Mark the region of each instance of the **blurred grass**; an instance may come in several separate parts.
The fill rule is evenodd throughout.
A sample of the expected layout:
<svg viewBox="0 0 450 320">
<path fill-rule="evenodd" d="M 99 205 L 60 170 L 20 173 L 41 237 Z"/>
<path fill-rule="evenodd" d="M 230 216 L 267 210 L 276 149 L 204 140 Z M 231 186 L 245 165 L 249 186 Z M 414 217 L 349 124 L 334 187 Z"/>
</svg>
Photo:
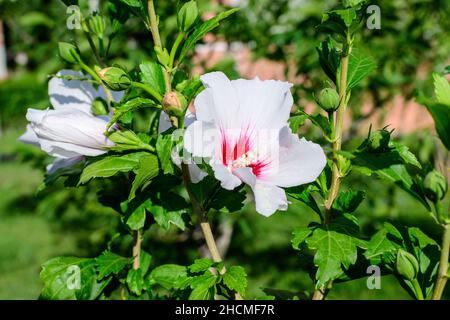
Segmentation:
<svg viewBox="0 0 450 320">
<path fill-rule="evenodd" d="M 40 266 L 47 260 L 55 256 L 73 251 L 75 247 L 73 237 L 54 230 L 51 224 L 45 217 L 38 215 L 34 212 L 34 202 L 18 204 L 16 200 L 24 196 L 33 195 L 42 178 L 42 174 L 27 163 L 1 161 L 0 166 L 0 192 L 1 196 L 0 205 L 0 299 L 36 299 L 39 295 L 42 286 L 39 278 Z M 10 155 L 17 144 L 17 137 L 21 134 L 21 130 L 10 129 L 0 139 L 0 155 Z"/>
</svg>

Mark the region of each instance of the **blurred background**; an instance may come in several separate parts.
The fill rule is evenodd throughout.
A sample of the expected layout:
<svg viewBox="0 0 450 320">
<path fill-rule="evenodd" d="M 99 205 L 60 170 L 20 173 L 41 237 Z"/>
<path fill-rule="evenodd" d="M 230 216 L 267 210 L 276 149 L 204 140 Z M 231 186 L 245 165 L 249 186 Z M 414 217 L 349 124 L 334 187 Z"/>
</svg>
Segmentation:
<svg viewBox="0 0 450 320">
<path fill-rule="evenodd" d="M 69 16 L 63 3 L 58 0 L 0 0 L 0 299 L 37 299 L 41 288 L 39 276 L 41 263 L 57 255 L 94 256 L 104 250 L 119 228 L 119 218 L 116 213 L 98 203 L 95 183 L 78 189 L 67 189 L 61 183 L 39 192 L 46 166 L 51 160 L 40 150 L 20 143 L 17 139 L 25 130 L 25 114 L 28 107 L 45 109 L 50 106 L 47 94 L 47 77 L 66 67 L 57 54 L 57 41 L 75 41 L 86 55 L 90 48 L 80 30 L 68 30 L 66 23 Z M 363 26 L 354 44 L 377 61 L 377 68 L 354 92 L 351 98 L 344 148 L 355 148 L 366 135 L 371 124 L 375 130 L 387 126 L 414 152 L 423 164 L 433 163 L 442 169 L 450 160 L 434 131 L 432 120 L 425 108 L 414 101 L 417 92 L 432 93 L 431 73 L 443 71 L 450 62 L 450 2 L 446 0 L 382 0 L 368 2 L 380 6 L 381 28 L 372 30 Z M 315 48 L 325 37 L 316 27 L 320 22 L 322 13 L 336 6 L 337 0 L 197 0 L 205 20 L 226 7 L 236 6 L 242 9 L 229 19 L 214 33 L 206 36 L 187 66 L 188 71 L 198 74 L 213 70 L 223 70 L 231 79 L 237 77 L 287 80 L 294 83 L 295 106 L 310 112 L 317 112 L 313 97 L 326 85 L 326 78 L 320 68 Z M 302 267 L 302 261 L 290 244 L 292 229 L 316 219 L 307 207 L 294 202 L 288 212 L 280 212 L 267 219 L 256 214 L 251 204 L 246 205 L 244 212 L 218 216 L 215 223 L 219 245 L 229 262 L 244 265 L 249 276 L 248 296 L 255 297 L 268 293 L 287 298 L 312 290 L 313 282 Z M 439 231 L 425 210 L 405 192 L 383 181 L 352 174 L 348 185 L 368 191 L 366 199 L 357 211 L 364 233 L 370 237 L 384 221 L 394 220 L 412 226 L 419 226 L 430 236 L 438 240 Z M 194 229 L 183 233 L 172 230 L 168 233 L 152 226 L 143 245 L 153 256 L 155 265 L 166 263 L 188 264 L 204 252 L 199 231 Z M 139 19 L 130 17 L 115 39 L 110 50 L 111 60 L 132 69 L 143 60 L 152 58 L 151 36 Z M 381 290 L 367 290 L 365 278 L 337 284 L 329 295 L 329 299 L 408 299 L 407 295 L 392 276 L 383 276 Z M 156 1 L 162 37 L 170 45 L 176 30 L 176 1 Z M 108 14 L 108 0 L 87 1 L 80 1 L 83 11 L 98 11 Z M 301 128 L 301 135 L 324 144 L 320 134 L 307 124 Z M 115 245 L 116 252 L 129 256 L 131 238 Z"/>
</svg>

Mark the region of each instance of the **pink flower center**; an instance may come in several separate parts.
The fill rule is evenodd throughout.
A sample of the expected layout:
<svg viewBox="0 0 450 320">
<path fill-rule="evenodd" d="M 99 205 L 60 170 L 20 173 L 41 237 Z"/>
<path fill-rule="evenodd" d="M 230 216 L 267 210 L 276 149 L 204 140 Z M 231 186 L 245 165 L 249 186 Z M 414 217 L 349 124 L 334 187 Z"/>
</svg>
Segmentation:
<svg viewBox="0 0 450 320">
<path fill-rule="evenodd" d="M 252 150 L 250 140 L 248 136 L 240 136 L 236 143 L 231 140 L 233 139 L 227 139 L 227 137 L 222 131 L 222 159 L 223 165 L 231 170 L 239 168 L 250 167 L 253 173 L 256 177 L 260 176 L 262 172 L 264 167 L 269 163 L 258 159 L 258 155 L 256 151 Z"/>
</svg>

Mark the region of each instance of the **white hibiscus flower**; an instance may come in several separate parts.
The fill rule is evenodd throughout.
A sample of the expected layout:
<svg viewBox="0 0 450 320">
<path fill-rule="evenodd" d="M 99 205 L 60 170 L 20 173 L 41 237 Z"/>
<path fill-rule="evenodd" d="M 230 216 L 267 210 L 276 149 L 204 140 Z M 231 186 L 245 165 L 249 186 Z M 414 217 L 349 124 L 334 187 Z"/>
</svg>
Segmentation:
<svg viewBox="0 0 450 320">
<path fill-rule="evenodd" d="M 292 133 L 288 126 L 288 120 L 293 101 L 290 91 L 291 83 L 271 80 L 265 82 L 258 79 L 230 81 L 222 72 L 212 72 L 202 76 L 201 79 L 206 89 L 195 99 L 196 121 L 187 127 L 184 137 L 184 148 L 195 157 L 207 158 L 214 172 L 216 178 L 220 181 L 223 188 L 231 190 L 245 182 L 253 189 L 257 212 L 268 217 L 277 210 L 286 210 L 288 204 L 285 192 L 281 187 L 290 187 L 312 182 L 319 176 L 326 163 L 326 157 L 321 147 Z"/>
</svg>

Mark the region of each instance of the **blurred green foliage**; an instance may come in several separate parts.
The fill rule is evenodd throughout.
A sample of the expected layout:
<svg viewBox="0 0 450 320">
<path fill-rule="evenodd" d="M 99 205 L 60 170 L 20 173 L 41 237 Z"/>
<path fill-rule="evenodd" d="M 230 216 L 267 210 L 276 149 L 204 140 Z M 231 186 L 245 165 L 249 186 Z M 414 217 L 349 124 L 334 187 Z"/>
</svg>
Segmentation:
<svg viewBox="0 0 450 320">
<path fill-rule="evenodd" d="M 36 195 L 43 174 L 42 169 L 50 160 L 41 152 L 16 142 L 23 129 L 25 112 L 28 107 L 45 108 L 49 106 L 46 87 L 46 77 L 65 66 L 57 56 L 57 42 L 76 39 L 82 53 L 88 52 L 89 45 L 79 30 L 70 31 L 63 27 L 67 17 L 63 3 L 55 0 L 10 1 L 2 0 L 0 4 L 0 17 L 5 23 L 6 42 L 11 78 L 0 83 L 0 119 L 2 134 L 0 142 L 0 270 L 0 299 L 37 298 L 41 287 L 38 273 L 43 262 L 56 255 L 96 256 L 110 245 L 116 253 L 127 255 L 131 237 L 117 242 L 114 234 L 122 232 L 117 214 L 96 202 L 95 185 L 76 189 L 66 189 L 62 182 Z M 370 93 L 379 109 L 395 94 L 399 93 L 408 98 L 414 96 L 415 90 L 424 88 L 429 71 L 424 77 L 419 69 L 441 71 L 448 62 L 450 47 L 448 40 L 450 2 L 445 0 L 375 1 L 381 7 L 381 30 L 365 30 L 356 40 L 364 51 L 374 57 L 378 64 L 376 71 L 362 83 L 363 92 Z M 324 39 L 317 27 L 323 12 L 336 6 L 337 1 L 248 0 L 240 12 L 217 30 L 228 42 L 239 41 L 250 45 L 254 59 L 261 57 L 288 62 L 294 66 L 295 75 L 307 74 L 307 80 L 294 88 L 301 99 L 312 100 L 312 93 L 318 93 L 326 80 L 320 71 L 315 47 Z M 215 229 L 231 228 L 233 235 L 227 254 L 231 263 L 243 264 L 249 276 L 249 296 L 260 296 L 276 292 L 289 297 L 311 290 L 313 284 L 307 273 L 298 270 L 305 261 L 293 254 L 290 243 L 292 228 L 306 226 L 314 216 L 308 207 L 294 201 L 289 211 L 265 219 L 256 214 L 252 205 L 248 205 L 244 213 L 215 216 Z M 380 180 L 362 180 L 358 175 L 350 175 L 349 182 L 355 189 L 378 190 L 370 193 L 356 213 L 366 237 L 372 234 L 387 220 L 396 220 L 411 226 L 421 226 L 422 230 L 438 241 L 439 232 L 426 211 L 405 192 Z M 143 246 L 153 253 L 155 265 L 166 263 L 190 264 L 203 246 L 198 230 L 161 232 L 157 226 L 150 228 Z M 116 37 L 111 47 L 112 61 L 130 67 L 138 64 L 147 57 L 151 47 L 150 36 L 138 19 L 131 18 Z M 368 290 L 364 278 L 350 282 L 338 283 L 329 295 L 329 299 L 372 299 L 409 298 L 392 276 L 382 278 L 382 290 Z M 442 149 L 435 136 L 429 132 L 418 132 L 401 138 L 422 163 L 432 163 L 442 156 Z M 162 38 L 176 30 L 175 1 L 157 1 L 158 11 L 161 15 Z M 233 61 L 226 58 L 213 68 L 225 70 L 232 77 L 238 77 Z M 203 11 L 219 9 L 207 1 L 199 1 Z M 361 142 L 360 137 L 346 142 L 346 148 L 357 147 Z M 21 63 L 17 55 L 27 54 L 27 63 Z M 359 109 L 352 114 L 357 119 L 362 118 Z M 107 10 L 108 1 L 101 1 L 103 10 Z M 361 93 L 351 99 L 362 99 Z"/>
</svg>

